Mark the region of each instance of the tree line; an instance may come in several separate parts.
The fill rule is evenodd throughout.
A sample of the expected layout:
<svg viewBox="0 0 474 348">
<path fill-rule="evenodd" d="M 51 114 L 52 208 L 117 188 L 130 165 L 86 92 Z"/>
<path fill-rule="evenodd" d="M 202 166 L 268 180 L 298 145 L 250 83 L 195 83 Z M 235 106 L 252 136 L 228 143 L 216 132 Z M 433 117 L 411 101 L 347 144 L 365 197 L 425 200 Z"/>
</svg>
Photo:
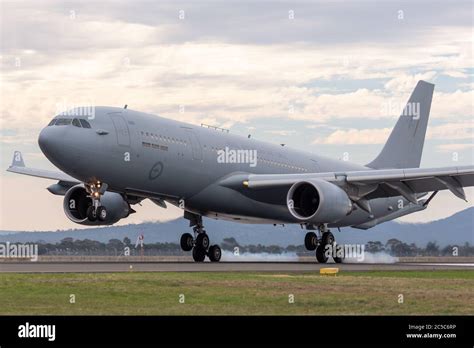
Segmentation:
<svg viewBox="0 0 474 348">
<path fill-rule="evenodd" d="M 103 242 L 87 239 L 81 240 L 68 237 L 56 243 L 37 242 L 39 255 L 96 255 L 115 256 L 126 255 L 127 250 L 129 255 L 187 255 L 187 253 L 183 252 L 178 243 L 145 243 L 143 249 L 131 242 L 130 238 L 126 237 L 122 240 L 116 239 L 111 239 L 107 242 Z M 370 241 L 365 244 L 365 252 L 377 253 L 384 252 L 394 256 L 474 256 L 474 247 L 467 242 L 462 245 L 448 245 L 444 247 L 440 247 L 436 242 L 430 242 L 424 247 L 420 247 L 413 243 L 409 244 L 403 242 L 397 239 L 390 239 L 385 244 L 379 241 Z M 271 254 L 294 253 L 301 256 L 308 255 L 312 255 L 314 252 L 307 251 L 303 245 L 290 245 L 286 247 L 275 245 L 240 245 L 235 238 L 225 238 L 220 245 L 223 250 L 241 254 L 246 253 L 266 253 Z"/>
</svg>

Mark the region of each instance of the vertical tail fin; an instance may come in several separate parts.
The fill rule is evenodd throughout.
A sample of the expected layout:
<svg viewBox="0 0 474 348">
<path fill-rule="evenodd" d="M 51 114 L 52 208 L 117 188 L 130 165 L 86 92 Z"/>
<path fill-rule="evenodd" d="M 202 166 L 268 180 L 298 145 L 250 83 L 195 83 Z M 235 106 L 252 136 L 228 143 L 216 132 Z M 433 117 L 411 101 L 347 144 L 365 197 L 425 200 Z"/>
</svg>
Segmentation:
<svg viewBox="0 0 474 348">
<path fill-rule="evenodd" d="M 391 168 L 417 168 L 420 164 L 425 137 L 434 88 L 434 84 L 419 80 L 417 84 L 382 150 L 376 158 L 366 166 L 374 169 Z"/>
</svg>

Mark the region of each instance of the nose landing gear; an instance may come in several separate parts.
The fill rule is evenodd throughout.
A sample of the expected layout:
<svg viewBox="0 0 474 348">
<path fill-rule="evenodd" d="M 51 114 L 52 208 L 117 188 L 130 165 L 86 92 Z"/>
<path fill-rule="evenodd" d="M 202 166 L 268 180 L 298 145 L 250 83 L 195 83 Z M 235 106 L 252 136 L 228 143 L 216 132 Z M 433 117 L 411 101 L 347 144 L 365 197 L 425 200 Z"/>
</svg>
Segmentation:
<svg viewBox="0 0 474 348">
<path fill-rule="evenodd" d="M 88 198 L 89 197 L 92 201 L 92 205 L 88 207 L 87 212 L 87 218 L 91 221 L 105 221 L 107 218 L 107 211 L 105 207 L 101 205 L 100 200 L 101 197 L 107 189 L 107 184 L 99 182 L 96 182 L 91 184 L 86 184 L 86 189 L 89 194 Z"/>
<path fill-rule="evenodd" d="M 202 223 L 202 217 L 193 214 L 191 217 L 184 216 L 189 219 L 192 227 L 194 225 L 193 231 L 194 233 L 194 237 L 189 233 L 184 233 L 181 237 L 180 244 L 183 251 L 192 251 L 192 255 L 195 262 L 204 262 L 206 255 L 211 262 L 219 262 L 222 255 L 222 251 L 218 245 L 210 245 L 210 241 Z"/>
</svg>

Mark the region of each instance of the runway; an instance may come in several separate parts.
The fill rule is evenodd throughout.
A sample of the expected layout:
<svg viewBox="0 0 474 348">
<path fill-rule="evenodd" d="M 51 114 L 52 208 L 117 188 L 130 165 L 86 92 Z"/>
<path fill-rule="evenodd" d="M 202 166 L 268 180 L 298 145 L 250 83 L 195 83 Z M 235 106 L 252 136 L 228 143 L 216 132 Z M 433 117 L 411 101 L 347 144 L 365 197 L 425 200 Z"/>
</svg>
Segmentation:
<svg viewBox="0 0 474 348">
<path fill-rule="evenodd" d="M 380 264 L 356 263 L 330 264 L 323 264 L 307 262 L 227 262 L 213 263 L 207 262 L 201 263 L 185 262 L 64 262 L 0 262 L 0 273 L 97 273 L 120 272 L 318 272 L 321 268 L 332 267 L 338 267 L 340 272 L 363 271 L 421 271 L 444 270 L 474 270 L 474 263 L 402 263 Z"/>
</svg>

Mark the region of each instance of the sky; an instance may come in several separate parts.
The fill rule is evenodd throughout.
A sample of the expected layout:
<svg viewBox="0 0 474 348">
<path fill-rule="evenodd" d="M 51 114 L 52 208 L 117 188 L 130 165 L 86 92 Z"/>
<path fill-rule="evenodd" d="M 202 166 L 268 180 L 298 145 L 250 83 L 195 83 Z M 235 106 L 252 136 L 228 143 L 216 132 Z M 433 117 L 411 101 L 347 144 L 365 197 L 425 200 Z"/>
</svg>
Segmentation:
<svg viewBox="0 0 474 348">
<path fill-rule="evenodd" d="M 37 135 L 55 114 L 75 106 L 92 105 L 123 106 L 194 124 L 204 123 L 230 129 L 232 133 L 243 135 L 337 158 L 344 158 L 362 164 L 370 162 L 380 150 L 417 81 L 422 79 L 436 84 L 421 167 L 468 165 L 474 163 L 473 3 L 469 1 L 342 1 L 145 1 L 0 1 L 0 163 L 0 230 L 52 230 L 81 227 L 67 220 L 62 210 L 62 198 L 50 194 L 45 188 L 54 182 L 6 173 L 14 150 L 22 150 L 27 166 L 50 169 L 52 165 L 43 156 L 37 144 Z M 473 205 L 474 191 L 467 188 L 468 204 L 447 192 L 440 193 L 427 210 L 401 219 L 408 222 L 422 222 L 442 218 Z M 129 219 L 122 220 L 119 224 L 166 220 L 182 216 L 182 211 L 176 208 L 162 209 L 146 200 Z"/>
</svg>

